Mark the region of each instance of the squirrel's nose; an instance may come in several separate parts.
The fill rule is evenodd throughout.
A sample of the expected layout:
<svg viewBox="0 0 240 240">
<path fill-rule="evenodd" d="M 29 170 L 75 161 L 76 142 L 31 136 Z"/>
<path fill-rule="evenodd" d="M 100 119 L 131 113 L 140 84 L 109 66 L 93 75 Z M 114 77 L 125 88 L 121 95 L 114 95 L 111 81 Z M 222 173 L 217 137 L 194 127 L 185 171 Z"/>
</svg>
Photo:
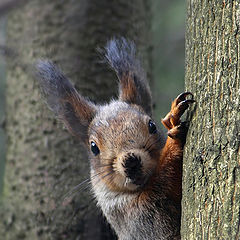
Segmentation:
<svg viewBox="0 0 240 240">
<path fill-rule="evenodd" d="M 124 163 L 123 161 L 123 166 L 126 177 L 130 178 L 131 180 L 137 184 L 137 180 L 142 176 L 142 168 L 141 157 L 137 156 L 133 153 L 129 153 L 126 157 Z"/>
<path fill-rule="evenodd" d="M 132 154 L 128 154 L 126 159 L 124 165 L 125 168 L 130 169 L 138 167 L 141 163 L 141 160 L 139 156 L 138 158 L 135 154 L 131 153 Z"/>
</svg>

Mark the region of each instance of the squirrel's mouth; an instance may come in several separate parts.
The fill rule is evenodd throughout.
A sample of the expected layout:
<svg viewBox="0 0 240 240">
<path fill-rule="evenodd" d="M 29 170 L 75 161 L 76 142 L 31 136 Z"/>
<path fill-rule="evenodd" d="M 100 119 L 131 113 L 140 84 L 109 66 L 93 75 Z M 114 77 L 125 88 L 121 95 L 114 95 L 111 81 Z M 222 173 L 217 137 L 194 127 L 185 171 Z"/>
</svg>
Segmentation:
<svg viewBox="0 0 240 240">
<path fill-rule="evenodd" d="M 146 184 L 149 178 L 149 176 L 141 176 L 140 178 L 140 176 L 134 179 L 135 180 L 127 178 L 126 183 L 130 183 L 129 184 L 130 185 L 134 185 L 135 187 L 135 189 L 139 189 L 143 188 Z M 127 185 L 129 185 L 127 184 L 125 184 Z"/>
</svg>

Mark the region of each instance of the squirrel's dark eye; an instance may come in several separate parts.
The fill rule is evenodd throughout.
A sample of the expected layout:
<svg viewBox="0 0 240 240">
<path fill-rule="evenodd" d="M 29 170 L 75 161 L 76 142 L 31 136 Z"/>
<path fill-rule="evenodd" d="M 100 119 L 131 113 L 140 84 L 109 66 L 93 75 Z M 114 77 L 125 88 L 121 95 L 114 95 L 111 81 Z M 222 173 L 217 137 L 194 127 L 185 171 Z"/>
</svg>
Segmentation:
<svg viewBox="0 0 240 240">
<path fill-rule="evenodd" d="M 95 156 L 99 154 L 100 152 L 100 151 L 95 142 L 91 141 L 91 150 Z"/>
<path fill-rule="evenodd" d="M 155 123 L 151 120 L 149 120 L 148 126 L 149 130 L 150 135 L 151 134 L 155 134 L 157 131 L 157 129 Z"/>
</svg>

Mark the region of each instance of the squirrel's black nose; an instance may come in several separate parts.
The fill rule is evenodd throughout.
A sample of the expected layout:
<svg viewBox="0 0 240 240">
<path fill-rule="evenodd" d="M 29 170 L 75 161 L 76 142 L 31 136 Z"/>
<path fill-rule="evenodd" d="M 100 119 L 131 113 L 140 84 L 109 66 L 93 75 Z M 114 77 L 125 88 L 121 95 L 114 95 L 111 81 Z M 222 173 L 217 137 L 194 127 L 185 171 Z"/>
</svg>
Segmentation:
<svg viewBox="0 0 240 240">
<path fill-rule="evenodd" d="M 142 183 L 141 178 L 142 180 L 142 167 L 141 158 L 132 153 L 128 154 L 123 164 L 121 165 L 124 167 L 124 171 L 126 175 L 126 177 L 130 178 L 133 182 L 134 184 L 141 185 Z"/>
</svg>

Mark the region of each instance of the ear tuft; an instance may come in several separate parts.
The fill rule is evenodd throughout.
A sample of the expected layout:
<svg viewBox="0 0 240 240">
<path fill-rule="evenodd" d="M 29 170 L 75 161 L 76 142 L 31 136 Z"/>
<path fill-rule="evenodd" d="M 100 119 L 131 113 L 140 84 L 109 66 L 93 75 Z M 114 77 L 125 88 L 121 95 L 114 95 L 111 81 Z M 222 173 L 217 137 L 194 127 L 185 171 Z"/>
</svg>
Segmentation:
<svg viewBox="0 0 240 240">
<path fill-rule="evenodd" d="M 56 67 L 52 62 L 48 61 L 38 61 L 36 65 L 36 73 L 37 77 L 42 93 L 46 100 L 48 105 L 53 112 L 62 120 L 69 131 L 74 135 L 80 138 L 81 140 L 86 141 L 87 139 L 88 126 L 94 117 L 96 113 L 96 107 L 94 104 L 78 94 L 72 83 L 66 78 L 59 68 Z"/>
<path fill-rule="evenodd" d="M 152 115 L 152 100 L 149 85 L 146 79 L 146 75 L 144 71 L 141 67 L 140 61 L 136 58 L 136 50 L 134 42 L 129 41 L 124 38 L 119 39 L 113 39 L 108 42 L 105 48 L 105 57 L 110 66 L 114 69 L 119 79 L 119 99 L 123 101 L 141 106 L 147 114 Z"/>
<path fill-rule="evenodd" d="M 116 39 L 114 38 L 108 42 L 105 48 L 106 49 L 105 56 L 107 60 L 110 65 L 116 72 L 119 78 L 121 78 L 123 74 L 127 74 L 126 73 L 134 70 L 134 72 L 141 71 L 142 73 L 142 70 L 140 66 L 140 63 L 138 59 L 136 59 L 136 50 L 135 45 L 132 41 L 128 41 L 124 38 Z"/>
</svg>

